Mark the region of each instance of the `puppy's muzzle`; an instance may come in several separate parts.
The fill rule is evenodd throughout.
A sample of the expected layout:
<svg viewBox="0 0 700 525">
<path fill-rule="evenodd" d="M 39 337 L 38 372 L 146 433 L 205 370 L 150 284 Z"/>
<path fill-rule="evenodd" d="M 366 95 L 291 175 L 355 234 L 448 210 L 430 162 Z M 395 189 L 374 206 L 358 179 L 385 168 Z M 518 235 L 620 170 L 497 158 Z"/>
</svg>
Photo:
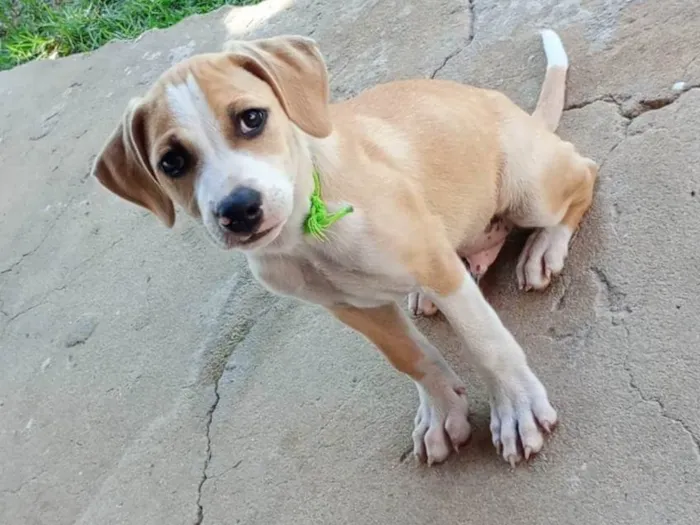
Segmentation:
<svg viewBox="0 0 700 525">
<path fill-rule="evenodd" d="M 215 214 L 220 225 L 227 230 L 236 234 L 250 234 L 256 232 L 260 226 L 263 220 L 262 196 L 259 192 L 251 188 L 245 187 L 238 187 L 218 204 L 215 210 Z"/>
</svg>

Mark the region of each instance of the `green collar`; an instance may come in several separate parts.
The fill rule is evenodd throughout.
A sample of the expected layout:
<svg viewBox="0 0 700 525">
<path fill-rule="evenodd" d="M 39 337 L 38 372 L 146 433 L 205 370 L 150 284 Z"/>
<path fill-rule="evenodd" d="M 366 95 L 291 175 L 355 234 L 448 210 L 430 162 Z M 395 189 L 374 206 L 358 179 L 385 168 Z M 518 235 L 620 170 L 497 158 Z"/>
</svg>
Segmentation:
<svg viewBox="0 0 700 525">
<path fill-rule="evenodd" d="M 354 211 L 352 206 L 349 205 L 332 214 L 329 213 L 326 204 L 323 200 L 321 195 L 320 178 L 318 171 L 315 167 L 313 173 L 314 187 L 313 192 L 310 197 L 310 205 L 309 212 L 303 224 L 304 233 L 322 241 L 327 239 L 325 232 L 333 223 Z"/>
</svg>

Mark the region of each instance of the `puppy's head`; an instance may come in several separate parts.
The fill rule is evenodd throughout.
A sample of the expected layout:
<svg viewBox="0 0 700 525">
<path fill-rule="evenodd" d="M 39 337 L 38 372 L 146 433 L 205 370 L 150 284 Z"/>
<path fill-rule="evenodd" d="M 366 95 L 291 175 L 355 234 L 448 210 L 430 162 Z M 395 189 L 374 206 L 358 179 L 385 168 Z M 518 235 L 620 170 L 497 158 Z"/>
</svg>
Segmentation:
<svg viewBox="0 0 700 525">
<path fill-rule="evenodd" d="M 267 245 L 277 237 L 293 211 L 295 181 L 300 164 L 299 132 L 320 138 L 332 133 L 328 105 L 329 93 L 326 67 L 314 41 L 303 37 L 284 36 L 261 40 L 228 43 L 225 52 L 196 56 L 167 70 L 143 98 L 131 100 L 121 121 L 95 162 L 93 173 L 104 186 L 121 197 L 153 212 L 170 228 L 175 220 L 174 202 L 180 205 L 191 215 L 201 219 L 211 237 L 223 248 L 253 249 Z"/>
</svg>

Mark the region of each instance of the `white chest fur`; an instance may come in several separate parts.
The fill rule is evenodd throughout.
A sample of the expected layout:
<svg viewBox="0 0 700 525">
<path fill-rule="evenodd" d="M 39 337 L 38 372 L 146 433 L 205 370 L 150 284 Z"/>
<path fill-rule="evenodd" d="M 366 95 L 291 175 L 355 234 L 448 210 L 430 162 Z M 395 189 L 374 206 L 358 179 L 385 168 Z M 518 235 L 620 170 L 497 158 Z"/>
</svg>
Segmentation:
<svg viewBox="0 0 700 525">
<path fill-rule="evenodd" d="M 293 249 L 285 252 L 255 254 L 248 256 L 249 265 L 253 274 L 262 284 L 275 293 L 292 296 L 307 301 L 323 305 L 346 304 L 365 308 L 378 306 L 399 299 L 417 288 L 416 280 L 396 260 L 394 256 L 375 243 L 365 230 L 361 215 L 345 217 L 335 225 L 325 241 L 308 238 L 302 238 Z"/>
</svg>

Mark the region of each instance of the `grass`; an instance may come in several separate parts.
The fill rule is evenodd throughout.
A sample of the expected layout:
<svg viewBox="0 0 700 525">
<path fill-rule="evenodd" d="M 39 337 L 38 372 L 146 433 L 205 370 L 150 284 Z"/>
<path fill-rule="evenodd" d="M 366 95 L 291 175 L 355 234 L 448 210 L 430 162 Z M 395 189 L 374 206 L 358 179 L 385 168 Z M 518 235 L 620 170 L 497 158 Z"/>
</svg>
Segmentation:
<svg viewBox="0 0 700 525">
<path fill-rule="evenodd" d="M 261 0 L 0 0 L 0 71 L 35 59 L 54 58 L 93 50 L 112 40 L 119 39 L 133 39 L 148 29 L 168 27 L 190 15 L 206 13 L 224 5 L 241 5 L 257 3 Z"/>
</svg>

